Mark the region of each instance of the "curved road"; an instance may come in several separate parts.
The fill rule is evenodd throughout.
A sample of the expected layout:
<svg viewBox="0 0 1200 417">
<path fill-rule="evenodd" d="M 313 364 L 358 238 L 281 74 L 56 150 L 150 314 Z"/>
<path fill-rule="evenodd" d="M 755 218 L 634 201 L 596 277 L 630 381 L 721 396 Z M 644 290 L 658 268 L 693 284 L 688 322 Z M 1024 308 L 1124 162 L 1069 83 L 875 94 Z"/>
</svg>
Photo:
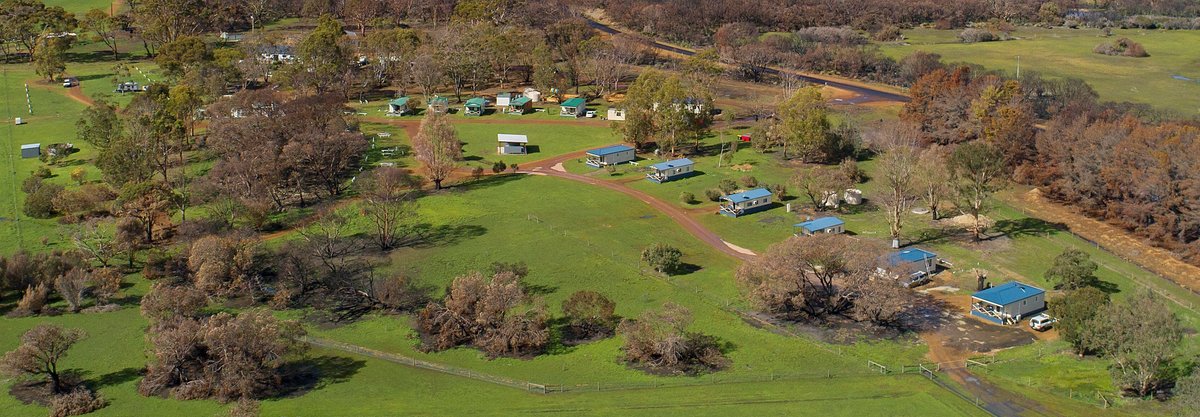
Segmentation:
<svg viewBox="0 0 1200 417">
<path fill-rule="evenodd" d="M 775 75 L 787 74 L 813 84 L 821 84 L 855 93 L 857 97 L 844 101 L 849 104 L 890 101 L 897 102 L 908 102 L 910 98 L 906 95 L 871 87 L 867 85 L 846 82 L 820 76 L 768 67 L 761 68 L 764 73 Z M 649 45 L 656 49 L 688 56 L 695 56 L 695 51 L 661 43 L 650 39 Z M 584 17 L 591 28 L 607 34 L 617 34 L 625 32 L 594 20 L 589 17 Z"/>
<path fill-rule="evenodd" d="M 683 210 L 669 203 L 664 202 L 648 194 L 630 187 L 623 183 L 611 181 L 606 181 L 568 172 L 561 168 L 561 163 L 568 160 L 577 159 L 583 156 L 584 151 L 579 151 L 527 164 L 522 164 L 522 173 L 533 175 L 547 175 L 584 183 L 609 189 L 628 195 L 642 201 L 670 218 L 691 234 L 710 246 L 736 259 L 747 261 L 753 259 L 756 255 L 751 251 L 733 246 L 702 225 Z"/>
</svg>

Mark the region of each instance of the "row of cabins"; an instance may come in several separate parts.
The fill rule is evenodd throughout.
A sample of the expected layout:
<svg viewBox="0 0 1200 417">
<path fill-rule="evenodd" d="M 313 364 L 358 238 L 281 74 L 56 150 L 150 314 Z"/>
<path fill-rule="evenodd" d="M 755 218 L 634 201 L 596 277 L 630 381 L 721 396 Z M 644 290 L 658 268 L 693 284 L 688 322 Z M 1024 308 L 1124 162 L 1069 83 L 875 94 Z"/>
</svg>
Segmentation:
<svg viewBox="0 0 1200 417">
<path fill-rule="evenodd" d="M 521 96 L 515 96 L 509 93 L 501 93 L 497 95 L 496 104 L 504 114 L 521 115 L 533 112 L 533 103 L 541 96 L 534 89 Z M 580 117 L 586 114 L 586 101 L 581 98 L 572 98 L 561 104 L 560 116 Z M 488 99 L 481 97 L 472 97 L 465 102 L 463 108 L 463 114 L 467 116 L 481 116 L 485 113 L 488 106 Z M 411 101 L 410 97 L 405 96 L 391 100 L 387 105 L 387 114 L 397 116 L 412 113 L 416 110 L 409 105 Z M 428 110 L 435 113 L 446 113 L 449 109 L 449 101 L 447 97 L 436 96 L 429 100 Z"/>
</svg>

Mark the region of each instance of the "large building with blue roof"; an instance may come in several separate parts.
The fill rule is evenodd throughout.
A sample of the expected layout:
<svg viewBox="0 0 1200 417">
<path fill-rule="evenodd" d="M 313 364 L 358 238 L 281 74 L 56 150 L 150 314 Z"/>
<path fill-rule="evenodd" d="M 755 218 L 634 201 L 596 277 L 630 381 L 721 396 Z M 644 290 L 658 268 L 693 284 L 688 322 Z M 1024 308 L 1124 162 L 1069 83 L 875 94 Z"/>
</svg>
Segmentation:
<svg viewBox="0 0 1200 417">
<path fill-rule="evenodd" d="M 732 217 L 736 217 L 767 209 L 771 206 L 772 193 L 764 188 L 759 188 L 729 195 L 722 197 L 723 202 L 720 208 L 720 213 Z"/>
<path fill-rule="evenodd" d="M 979 291 L 972 295 L 971 314 L 989 321 L 999 324 L 1012 324 L 1045 310 L 1045 290 L 1015 281 L 1011 281 L 1004 284 Z"/>
<path fill-rule="evenodd" d="M 585 152 L 586 160 L 586 164 L 597 168 L 609 165 L 614 165 L 629 162 L 635 160 L 636 156 L 635 149 L 625 145 L 616 145 L 590 150 Z"/>
<path fill-rule="evenodd" d="M 694 162 L 686 158 L 682 158 L 650 165 L 650 173 L 647 173 L 647 179 L 653 182 L 660 183 L 687 177 L 695 174 L 694 167 Z"/>
</svg>

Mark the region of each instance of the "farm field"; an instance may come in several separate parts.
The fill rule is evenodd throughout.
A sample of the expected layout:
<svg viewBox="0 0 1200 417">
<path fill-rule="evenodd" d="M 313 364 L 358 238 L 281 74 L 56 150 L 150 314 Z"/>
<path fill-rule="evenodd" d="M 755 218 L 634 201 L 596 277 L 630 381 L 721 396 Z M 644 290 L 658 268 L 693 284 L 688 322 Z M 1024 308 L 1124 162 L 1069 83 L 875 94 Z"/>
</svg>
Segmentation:
<svg viewBox="0 0 1200 417">
<path fill-rule="evenodd" d="M 1018 55 L 1022 71 L 1035 71 L 1049 77 L 1068 77 L 1082 79 L 1092 86 L 1103 101 L 1145 103 L 1158 109 L 1172 111 L 1187 117 L 1200 116 L 1200 104 L 1194 99 L 1200 92 L 1200 55 L 1196 55 L 1195 45 L 1200 44 L 1200 32 L 1155 30 L 1113 29 L 1111 37 L 1102 37 L 1098 29 L 1075 29 L 1020 27 L 1013 35 L 1016 40 L 968 44 L 960 43 L 956 37 L 959 32 L 928 29 L 916 29 L 905 31 L 906 40 L 902 43 L 888 43 L 879 45 L 885 53 L 897 59 L 919 50 L 940 54 L 944 63 L 964 62 L 1015 74 Z M 1100 55 L 1092 52 L 1095 45 L 1125 37 L 1142 44 L 1150 56 L 1145 58 Z"/>
</svg>

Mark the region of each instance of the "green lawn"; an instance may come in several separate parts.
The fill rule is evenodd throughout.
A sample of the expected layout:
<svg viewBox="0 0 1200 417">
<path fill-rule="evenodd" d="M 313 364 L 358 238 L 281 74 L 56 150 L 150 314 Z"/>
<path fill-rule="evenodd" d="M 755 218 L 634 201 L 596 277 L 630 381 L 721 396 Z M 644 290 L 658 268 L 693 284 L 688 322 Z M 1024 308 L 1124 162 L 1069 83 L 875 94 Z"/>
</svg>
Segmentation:
<svg viewBox="0 0 1200 417">
<path fill-rule="evenodd" d="M 88 11 L 94 8 L 98 8 L 108 12 L 112 4 L 112 0 L 42 0 L 48 6 L 61 6 L 66 10 L 81 16 Z M 121 10 L 117 10 L 119 13 Z"/>
<path fill-rule="evenodd" d="M 958 31 L 942 31 L 930 29 L 905 30 L 907 41 L 902 44 L 882 44 L 883 51 L 896 59 L 920 50 L 941 54 L 943 62 L 967 62 L 981 65 L 990 69 L 1015 72 L 1018 55 L 1022 71 L 1037 71 L 1047 76 L 1080 78 L 1092 85 L 1104 101 L 1144 103 L 1190 116 L 1200 115 L 1200 106 L 1194 98 L 1200 93 L 1200 56 L 1196 54 L 1195 45 L 1200 44 L 1200 31 L 1114 30 L 1111 38 L 1101 37 L 1099 30 L 1020 27 L 1014 34 L 1017 40 L 968 44 L 959 43 L 956 38 Z M 1142 44 L 1150 55 L 1147 59 L 1100 55 L 1092 52 L 1095 45 L 1124 36 Z M 1186 77 L 1193 81 L 1174 79 L 1175 75 Z"/>
<path fill-rule="evenodd" d="M 493 162 L 499 160 L 511 164 L 545 159 L 567 153 L 599 147 L 620 142 L 610 128 L 594 126 L 523 124 L 515 123 L 493 124 L 459 123 L 454 125 L 458 132 L 460 140 L 464 142 L 463 153 L 468 165 L 477 165 L 489 168 Z M 529 155 L 496 155 L 497 137 L 500 133 L 527 135 L 529 142 Z"/>
<path fill-rule="evenodd" d="M 896 365 L 919 362 L 926 349 L 907 340 L 848 346 L 831 346 L 775 334 L 746 324 L 739 316 L 720 307 L 744 304 L 731 276 L 736 263 L 695 240 L 662 215 L 624 195 L 555 178 L 509 176 L 492 178 L 463 191 L 449 191 L 420 200 L 420 219 L 442 236 L 436 246 L 397 250 L 383 270 L 393 274 L 405 274 L 440 290 L 456 275 L 483 269 L 496 260 L 527 262 L 532 273 L 525 281 L 541 295 L 556 316 L 563 300 L 575 291 L 587 289 L 601 292 L 617 302 L 617 314 L 629 318 L 669 300 L 687 306 L 697 318 L 695 329 L 713 334 L 730 343 L 733 368 L 717 375 L 735 378 L 776 374 L 858 373 L 865 369 L 861 358 L 875 358 Z M 548 384 L 580 384 L 659 380 L 618 363 L 620 340 L 613 339 L 572 348 L 553 348 L 552 353 L 529 360 L 502 359 L 488 361 L 473 349 L 457 349 L 434 354 L 418 353 L 409 317 L 380 316 L 332 330 L 315 330 L 321 336 L 420 358 Z M 670 282 L 642 274 L 637 260 L 642 247 L 659 241 L 681 248 L 695 272 L 670 278 Z M 842 357 L 823 349 L 844 350 Z"/>
</svg>

